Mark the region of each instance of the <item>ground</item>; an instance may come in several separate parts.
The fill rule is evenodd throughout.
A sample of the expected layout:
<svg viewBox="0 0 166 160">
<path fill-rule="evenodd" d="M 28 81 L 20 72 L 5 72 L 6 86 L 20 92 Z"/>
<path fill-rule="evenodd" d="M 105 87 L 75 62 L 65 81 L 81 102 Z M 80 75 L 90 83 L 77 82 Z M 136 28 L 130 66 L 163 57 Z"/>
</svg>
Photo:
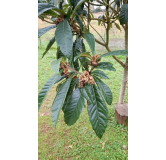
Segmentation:
<svg viewBox="0 0 166 160">
<path fill-rule="evenodd" d="M 116 70 L 115 72 L 105 71 L 109 78 L 103 81 L 110 87 L 113 94 L 113 102 L 111 106 L 107 105 L 109 113 L 108 118 L 109 116 L 107 128 L 101 140 L 95 134 L 90 123 L 86 105 L 81 114 L 79 119 L 75 124 L 71 126 L 67 126 L 64 121 L 63 112 L 60 113 L 59 119 L 56 128 L 53 127 L 51 116 L 51 108 L 53 100 L 56 94 L 56 83 L 47 95 L 39 111 L 38 118 L 38 158 L 41 160 L 54 160 L 73 159 L 71 160 L 80 159 L 85 159 L 89 160 L 91 159 L 100 160 L 104 159 L 113 160 L 124 160 L 128 159 L 128 128 L 122 125 L 118 125 L 115 119 L 114 110 L 115 105 L 118 101 L 123 70 L 123 68 L 111 57 L 102 58 L 103 61 L 111 62 Z M 44 58 L 42 60 L 42 55 L 49 41 L 54 35 L 55 29 L 53 29 L 41 37 L 39 41 L 38 64 L 38 92 L 40 90 L 47 79 L 54 73 L 51 69 L 50 64 L 52 61 L 56 59 L 56 42 L 52 47 Z M 110 32 L 110 40 L 109 45 L 111 50 L 124 49 L 124 31 L 120 32 L 113 26 Z M 96 44 L 96 54 L 102 54 L 107 52 L 103 46 Z M 100 28 L 94 20 L 92 24 L 100 33 L 104 34 L 104 28 L 102 25 Z M 44 22 L 39 21 L 39 29 L 49 25 Z M 128 91 L 126 91 L 125 99 L 125 103 L 129 102 L 128 101 L 127 97 L 128 95 Z M 124 62 L 124 56 L 116 56 L 120 59 Z M 99 38 L 92 28 L 91 31 L 99 40 Z M 122 149 L 124 144 L 127 148 L 127 150 Z M 99 13 L 94 15 L 97 17 L 103 13 Z M 90 50 L 87 44 L 86 43 L 86 48 Z M 41 39 L 41 45 L 39 44 Z"/>
</svg>

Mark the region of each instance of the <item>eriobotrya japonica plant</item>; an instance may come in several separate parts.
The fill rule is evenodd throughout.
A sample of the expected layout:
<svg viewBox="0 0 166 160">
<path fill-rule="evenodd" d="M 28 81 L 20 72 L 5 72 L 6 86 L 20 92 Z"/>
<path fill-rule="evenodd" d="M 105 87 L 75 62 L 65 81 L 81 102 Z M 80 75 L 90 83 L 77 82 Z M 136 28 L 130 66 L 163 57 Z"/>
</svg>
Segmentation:
<svg viewBox="0 0 166 160">
<path fill-rule="evenodd" d="M 84 7 L 89 0 L 68 0 L 68 4 L 62 5 L 64 1 L 62 0 L 52 1 L 50 0 L 49 3 L 41 3 L 41 1 L 38 1 L 38 17 L 42 20 L 47 22 L 53 25 L 51 25 L 38 31 L 38 37 L 42 36 L 45 33 L 50 30 L 55 28 L 55 35 L 50 41 L 43 55 L 44 56 L 55 42 L 57 43 L 57 51 L 56 53 L 57 59 L 51 62 L 51 68 L 55 73 L 47 80 L 42 88 L 39 93 L 38 98 L 38 109 L 39 109 L 46 95 L 53 85 L 57 83 L 57 93 L 53 102 L 52 107 L 52 120 L 55 127 L 61 110 L 62 109 L 64 113 L 64 120 L 67 125 L 72 125 L 76 122 L 80 115 L 86 103 L 89 116 L 89 119 L 93 129 L 98 137 L 101 138 L 103 135 L 107 126 L 108 114 L 107 104 L 111 106 L 113 97 L 110 89 L 101 79 L 108 79 L 108 76 L 102 71 L 104 70 L 115 71 L 115 69 L 110 62 L 101 62 L 102 57 L 110 55 L 107 53 L 100 56 L 95 53 L 95 39 L 92 33 L 89 32 L 89 28 L 88 24 L 84 22 L 84 18 L 86 18 L 88 14 Z M 84 41 L 87 42 L 91 50 L 91 52 L 86 51 Z M 118 52 L 124 55 L 128 53 L 124 50 Z"/>
</svg>

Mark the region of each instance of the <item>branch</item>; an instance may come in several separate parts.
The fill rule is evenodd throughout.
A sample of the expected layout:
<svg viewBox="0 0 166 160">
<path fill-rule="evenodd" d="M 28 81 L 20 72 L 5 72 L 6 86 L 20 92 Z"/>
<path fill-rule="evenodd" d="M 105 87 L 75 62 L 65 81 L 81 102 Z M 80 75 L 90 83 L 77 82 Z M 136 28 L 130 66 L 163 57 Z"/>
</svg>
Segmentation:
<svg viewBox="0 0 166 160">
<path fill-rule="evenodd" d="M 104 39 L 102 37 L 94 27 L 90 24 L 90 25 L 96 32 L 101 38 L 105 44 L 105 42 Z"/>
<path fill-rule="evenodd" d="M 89 30 L 90 18 L 90 5 L 88 1 L 88 32 Z"/>
<path fill-rule="evenodd" d="M 107 46 L 106 45 L 95 38 L 95 41 L 99 44 L 103 46 Z"/>
<path fill-rule="evenodd" d="M 104 6 L 100 4 L 94 4 L 90 2 L 89 3 L 89 4 L 97 6 Z"/>
<path fill-rule="evenodd" d="M 81 73 L 76 71 L 75 69 L 71 68 L 70 67 L 66 65 L 67 68 L 72 71 L 78 74 L 82 74 Z"/>
</svg>

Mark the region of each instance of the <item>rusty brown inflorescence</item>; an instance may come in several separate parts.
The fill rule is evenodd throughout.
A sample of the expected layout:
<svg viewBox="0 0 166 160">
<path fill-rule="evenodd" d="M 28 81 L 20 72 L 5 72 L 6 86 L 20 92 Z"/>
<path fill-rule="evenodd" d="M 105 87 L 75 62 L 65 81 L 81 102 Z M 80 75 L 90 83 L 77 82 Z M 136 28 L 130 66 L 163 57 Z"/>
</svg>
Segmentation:
<svg viewBox="0 0 166 160">
<path fill-rule="evenodd" d="M 90 60 L 90 65 L 96 67 L 98 64 L 99 61 L 100 61 L 101 59 L 98 59 L 99 58 L 99 55 L 95 55 L 92 57 L 92 60 Z M 98 60 L 97 59 L 98 59 Z"/>
<path fill-rule="evenodd" d="M 78 33 L 79 31 L 76 25 L 74 19 L 72 22 L 71 19 L 68 20 L 68 21 L 70 25 L 72 31 Z M 60 15 L 58 15 L 54 21 L 54 22 L 57 26 L 59 23 L 64 21 L 64 18 Z"/>
<path fill-rule="evenodd" d="M 58 15 L 54 21 L 54 22 L 57 26 L 60 22 L 64 21 L 64 18 L 60 15 Z"/>
<path fill-rule="evenodd" d="M 70 75 L 68 71 L 67 66 L 69 66 L 68 62 L 65 62 L 65 66 L 64 64 L 60 64 L 59 70 L 63 69 L 63 73 L 62 71 L 61 76 L 65 75 L 65 76 L 67 79 Z"/>
<path fill-rule="evenodd" d="M 90 84 L 93 85 L 94 84 L 94 80 L 92 76 L 88 74 L 90 73 L 86 71 L 82 71 L 84 72 L 79 76 L 79 86 L 77 87 L 82 88 L 84 85 L 88 84 L 89 80 L 90 82 Z"/>
<path fill-rule="evenodd" d="M 79 78 L 75 75 L 73 75 L 72 79 L 74 79 Z"/>
<path fill-rule="evenodd" d="M 78 33 L 79 32 L 77 27 L 74 21 L 75 20 L 71 21 L 71 19 L 68 20 L 68 21 L 70 25 L 72 31 Z"/>
</svg>

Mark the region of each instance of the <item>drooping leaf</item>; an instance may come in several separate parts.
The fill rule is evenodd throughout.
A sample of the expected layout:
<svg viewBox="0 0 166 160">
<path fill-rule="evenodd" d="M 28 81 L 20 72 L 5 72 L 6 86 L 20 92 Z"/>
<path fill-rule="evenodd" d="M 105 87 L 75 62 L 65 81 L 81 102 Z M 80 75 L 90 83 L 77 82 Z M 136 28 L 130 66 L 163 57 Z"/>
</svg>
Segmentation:
<svg viewBox="0 0 166 160">
<path fill-rule="evenodd" d="M 59 9 L 53 5 L 46 3 L 38 3 L 38 16 L 45 12 L 46 11 L 51 9 L 56 11 L 62 15 L 63 17 L 65 14 L 65 12 L 64 11 Z"/>
<path fill-rule="evenodd" d="M 64 55 L 68 58 L 71 58 L 72 54 L 73 39 L 71 29 L 69 24 L 67 20 L 62 21 L 64 22 L 59 23 L 55 32 L 55 36 L 56 40 L 58 46 L 60 46 L 60 49 Z"/>
<path fill-rule="evenodd" d="M 62 108 L 63 112 L 64 112 L 66 105 L 68 104 L 71 99 L 72 94 L 77 82 L 78 82 L 78 78 L 73 80 L 72 80 L 67 94 L 64 104 Z"/>
<path fill-rule="evenodd" d="M 75 123 L 79 117 L 81 112 L 82 112 L 82 110 L 84 106 L 85 100 L 83 96 L 81 96 L 79 88 L 77 88 L 72 94 L 71 99 L 67 105 L 66 106 L 64 110 L 64 115 L 65 123 L 70 126 L 71 125 Z"/>
<path fill-rule="evenodd" d="M 117 29 L 119 29 L 121 32 L 121 29 L 119 25 L 117 24 L 119 23 L 114 22 L 115 25 Z"/>
<path fill-rule="evenodd" d="M 59 74 L 59 68 L 61 60 L 61 58 L 58 59 L 51 62 L 51 69 L 57 74 Z"/>
<path fill-rule="evenodd" d="M 118 50 L 114 51 L 108 52 L 100 56 L 100 58 L 107 56 L 111 56 L 124 55 L 128 55 L 128 50 Z"/>
<path fill-rule="evenodd" d="M 121 8 L 120 15 L 119 14 L 120 23 L 121 25 L 126 24 L 127 21 L 128 23 L 128 4 L 123 4 Z"/>
<path fill-rule="evenodd" d="M 88 84 L 86 85 L 84 85 L 83 88 L 80 88 L 80 91 L 83 97 L 88 101 L 93 104 L 94 104 L 91 93 L 90 92 L 90 85 Z"/>
<path fill-rule="evenodd" d="M 103 81 L 96 77 L 94 77 L 94 79 L 99 89 L 104 97 L 104 98 L 109 106 L 110 105 L 112 104 L 112 98 L 113 100 L 112 95 L 112 93 L 110 89 Z"/>
<path fill-rule="evenodd" d="M 96 70 L 92 72 L 92 75 L 94 75 L 98 77 L 100 77 L 104 79 L 110 79 L 108 77 L 103 71 L 99 70 Z"/>
<path fill-rule="evenodd" d="M 44 53 L 43 54 L 42 59 L 48 51 L 54 43 L 55 41 L 55 37 L 53 37 L 48 44 L 46 49 Z"/>
<path fill-rule="evenodd" d="M 38 31 L 38 38 L 50 30 L 56 27 L 55 23 L 54 25 L 49 26 L 41 29 L 39 30 Z"/>
<path fill-rule="evenodd" d="M 74 62 L 78 57 L 86 57 L 90 59 L 92 59 L 92 56 L 87 52 L 83 52 L 85 53 L 82 53 L 74 58 Z"/>
<path fill-rule="evenodd" d="M 55 79 L 56 81 L 58 76 L 59 75 L 55 74 L 51 76 L 45 83 L 40 91 L 38 95 L 38 111 L 45 97 L 48 92 L 52 87 L 54 85 Z"/>
<path fill-rule="evenodd" d="M 95 39 L 93 34 L 89 33 L 85 33 L 83 36 L 87 42 L 90 47 L 91 50 L 93 55 L 95 54 Z"/>
<path fill-rule="evenodd" d="M 71 5 L 73 6 L 72 10 L 73 8 L 73 14 L 71 15 L 77 14 L 80 15 L 83 10 L 84 6 L 84 4 L 85 0 L 71 0 Z M 72 17 L 73 17 L 74 16 L 72 16 Z"/>
<path fill-rule="evenodd" d="M 91 92 L 91 94 L 93 98 L 94 105 L 88 101 L 88 108 L 87 106 L 88 110 L 89 118 L 93 129 L 98 137 L 101 139 L 104 133 L 107 126 L 108 112 L 107 107 L 104 101 L 104 100 L 96 86 L 97 85 L 93 85 L 90 90 Z"/>
<path fill-rule="evenodd" d="M 61 76 L 62 75 L 59 75 L 54 82 L 54 84 L 55 84 L 64 79 L 65 77 L 65 75 Z M 60 71 L 60 73 L 61 73 L 61 72 Z"/>
<path fill-rule="evenodd" d="M 69 87 L 72 79 L 72 75 L 65 81 L 67 82 L 64 82 L 61 88 L 55 98 L 52 106 L 52 117 L 53 125 L 56 126 L 56 122 L 57 123 L 60 111 L 64 103 Z"/>
<path fill-rule="evenodd" d="M 83 30 L 83 24 L 78 15 L 76 15 L 75 20 L 79 25 L 81 30 Z"/>
<path fill-rule="evenodd" d="M 100 16 L 98 17 L 99 21 L 98 19 L 98 25 L 100 25 L 102 21 L 99 19 L 102 19 L 102 16 Z"/>
<path fill-rule="evenodd" d="M 71 14 L 71 7 L 70 7 L 67 12 L 66 19 L 67 20 L 70 18 Z"/>
<path fill-rule="evenodd" d="M 116 5 L 120 7 L 120 0 L 115 0 Z"/>
<path fill-rule="evenodd" d="M 52 10 L 48 10 L 46 11 L 41 15 L 45 14 L 51 16 L 55 16 L 59 15 Z"/>
<path fill-rule="evenodd" d="M 95 69 L 99 69 L 112 71 L 116 71 L 116 70 L 112 65 L 110 62 L 99 62 L 97 66 L 96 68 L 95 66 Z"/>
</svg>

